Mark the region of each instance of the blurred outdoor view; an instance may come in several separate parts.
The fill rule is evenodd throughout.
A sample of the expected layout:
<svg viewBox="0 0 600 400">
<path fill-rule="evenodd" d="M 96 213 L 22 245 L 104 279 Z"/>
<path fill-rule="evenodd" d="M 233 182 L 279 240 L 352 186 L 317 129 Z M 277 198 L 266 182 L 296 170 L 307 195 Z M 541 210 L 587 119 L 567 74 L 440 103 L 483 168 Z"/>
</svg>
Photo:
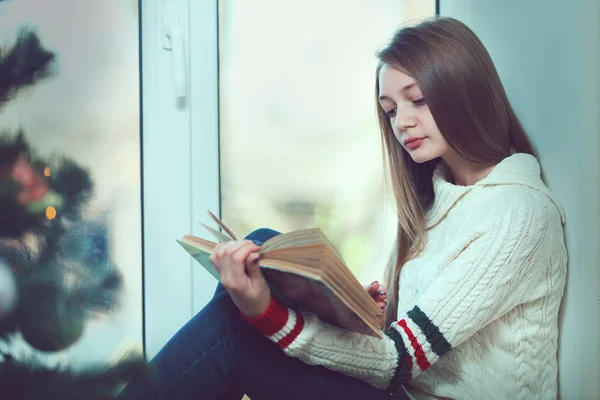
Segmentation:
<svg viewBox="0 0 600 400">
<path fill-rule="evenodd" d="M 2 46 L 13 45 L 19 28 L 26 26 L 36 31 L 45 47 L 56 54 L 55 74 L 34 87 L 22 92 L 0 111 L 0 130 L 13 133 L 21 128 L 35 152 L 45 156 L 66 156 L 89 170 L 95 187 L 94 194 L 84 213 L 86 225 L 82 234 L 99 257 L 110 259 L 117 265 L 124 278 L 124 290 L 120 309 L 112 314 L 89 321 L 83 336 L 74 346 L 57 356 L 75 367 L 108 360 L 122 355 L 122 351 L 142 348 L 142 252 L 140 155 L 139 20 L 137 0 L 55 0 L 51 1 L 15 0 L 0 2 L 0 42 Z M 27 349 L 16 345 L 10 351 L 27 353 Z"/>
<path fill-rule="evenodd" d="M 221 197 L 223 219 L 240 236 L 260 227 L 268 227 L 281 231 L 320 227 L 336 246 L 359 280 L 365 284 L 381 278 L 395 237 L 396 219 L 391 191 L 384 179 L 380 137 L 375 114 L 375 85 L 376 51 L 387 44 L 395 30 L 404 24 L 435 15 L 435 0 L 358 0 L 350 2 L 340 0 L 291 2 L 278 0 L 219 0 Z"/>
</svg>

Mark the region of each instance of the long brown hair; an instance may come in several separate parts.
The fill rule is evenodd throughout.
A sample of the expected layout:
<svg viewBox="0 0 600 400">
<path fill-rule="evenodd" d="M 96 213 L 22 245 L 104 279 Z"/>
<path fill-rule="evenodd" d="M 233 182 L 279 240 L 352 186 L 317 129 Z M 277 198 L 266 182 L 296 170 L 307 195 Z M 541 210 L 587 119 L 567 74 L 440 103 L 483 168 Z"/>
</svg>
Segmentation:
<svg viewBox="0 0 600 400">
<path fill-rule="evenodd" d="M 432 115 L 445 140 L 458 154 L 468 161 L 483 165 L 494 165 L 510 155 L 512 151 L 535 155 L 534 150 L 523 128 L 511 106 L 490 56 L 482 43 L 468 27 L 455 19 L 437 17 L 397 31 L 387 46 L 378 53 L 379 63 L 377 70 L 375 97 L 387 172 L 390 176 L 397 205 L 398 223 L 396 245 L 386 271 L 385 281 L 389 291 L 388 305 L 385 312 L 385 328 L 397 319 L 398 286 L 400 271 L 405 262 L 419 253 L 424 245 L 426 227 L 425 214 L 434 202 L 432 178 L 438 159 L 417 165 L 395 138 L 389 118 L 377 101 L 379 94 L 378 74 L 382 66 L 387 64 L 404 72 L 415 80 L 423 94 Z"/>
</svg>

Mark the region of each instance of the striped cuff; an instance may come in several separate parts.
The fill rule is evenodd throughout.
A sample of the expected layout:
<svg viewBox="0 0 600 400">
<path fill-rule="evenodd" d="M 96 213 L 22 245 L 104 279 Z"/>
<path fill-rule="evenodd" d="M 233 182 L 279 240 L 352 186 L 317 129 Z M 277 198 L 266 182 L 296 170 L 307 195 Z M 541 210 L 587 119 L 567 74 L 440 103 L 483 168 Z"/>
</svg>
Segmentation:
<svg viewBox="0 0 600 400">
<path fill-rule="evenodd" d="M 390 390 L 394 388 L 418 375 L 429 368 L 434 363 L 451 349 L 451 346 L 442 333 L 438 328 L 417 305 L 412 310 L 407 313 L 405 317 L 392 324 L 391 329 L 385 334 L 394 341 L 399 357 L 396 371 L 390 383 Z"/>
<path fill-rule="evenodd" d="M 395 373 L 390 382 L 387 389 L 388 392 L 395 392 L 404 383 L 411 379 L 412 375 L 412 360 L 407 350 L 400 333 L 394 329 L 391 329 L 385 333 L 388 337 L 394 341 L 395 347 L 398 354 L 398 362 Z"/>
<path fill-rule="evenodd" d="M 399 333 L 403 340 L 403 344 L 407 344 L 404 351 L 409 355 L 411 365 L 409 369 L 413 377 L 426 370 L 441 357 L 451 349 L 451 346 L 438 328 L 417 305 L 412 310 L 407 313 L 406 316 L 391 326 Z"/>
<path fill-rule="evenodd" d="M 242 314 L 240 314 L 243 320 L 244 320 L 256 329 L 285 350 L 298 336 L 304 328 L 304 319 L 301 313 L 298 313 L 284 306 L 272 296 L 271 302 L 263 314 L 253 318 L 249 318 Z"/>
</svg>

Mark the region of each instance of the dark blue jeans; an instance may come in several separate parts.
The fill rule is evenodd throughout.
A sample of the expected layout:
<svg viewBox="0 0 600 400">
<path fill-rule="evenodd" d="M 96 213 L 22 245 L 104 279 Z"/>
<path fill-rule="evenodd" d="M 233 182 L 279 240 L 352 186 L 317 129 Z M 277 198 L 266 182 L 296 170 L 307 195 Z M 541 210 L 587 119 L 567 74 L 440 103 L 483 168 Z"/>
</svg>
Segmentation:
<svg viewBox="0 0 600 400">
<path fill-rule="evenodd" d="M 174 336 L 161 350 L 151 362 L 154 372 L 153 376 L 145 381 L 130 383 L 121 394 L 120 399 L 129 400 L 171 399 L 176 400 L 196 399 L 209 400 L 240 400 L 246 393 L 252 400 L 361 399 L 406 399 L 404 393 L 393 395 L 376 389 L 358 380 L 322 367 L 308 365 L 298 359 L 288 356 L 277 346 L 242 320 L 236 307 L 223 287 L 219 284 L 213 299 Z M 268 229 L 260 229 L 250 234 L 247 239 L 262 243 L 279 233 Z"/>
</svg>

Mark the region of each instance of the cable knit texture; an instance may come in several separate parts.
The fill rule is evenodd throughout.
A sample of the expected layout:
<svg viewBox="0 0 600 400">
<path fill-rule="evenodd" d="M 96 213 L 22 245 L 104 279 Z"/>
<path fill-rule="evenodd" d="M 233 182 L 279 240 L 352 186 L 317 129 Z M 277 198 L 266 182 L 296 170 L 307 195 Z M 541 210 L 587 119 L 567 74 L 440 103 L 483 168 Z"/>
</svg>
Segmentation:
<svg viewBox="0 0 600 400">
<path fill-rule="evenodd" d="M 381 389 L 396 391 L 402 384 L 415 399 L 449 398 L 468 399 L 551 399 L 557 397 L 557 362 L 558 312 L 565 284 L 567 259 L 563 233 L 565 218 L 562 210 L 540 178 L 539 164 L 533 156 L 517 153 L 499 163 L 486 178 L 471 186 L 456 186 L 448 181 L 442 163 L 433 176 L 435 201 L 427 216 L 427 232 L 425 249 L 418 256 L 405 264 L 400 275 L 399 288 L 398 321 L 392 324 L 381 339 L 346 331 L 321 321 L 314 314 L 293 312 L 274 300 L 263 315 L 247 321 L 280 346 L 288 355 L 350 375 Z"/>
</svg>

